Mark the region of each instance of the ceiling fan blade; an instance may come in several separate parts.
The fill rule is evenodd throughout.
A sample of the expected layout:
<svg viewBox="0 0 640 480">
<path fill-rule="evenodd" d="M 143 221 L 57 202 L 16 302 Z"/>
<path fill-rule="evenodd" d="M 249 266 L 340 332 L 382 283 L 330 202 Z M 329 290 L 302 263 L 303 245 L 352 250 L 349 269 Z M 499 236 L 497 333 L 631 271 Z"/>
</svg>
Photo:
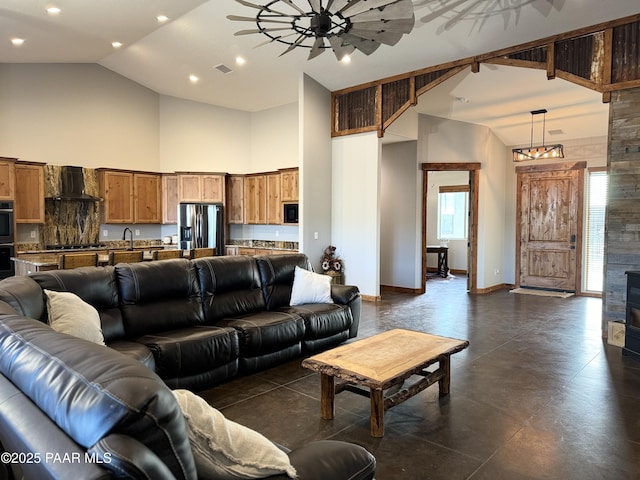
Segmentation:
<svg viewBox="0 0 640 480">
<path fill-rule="evenodd" d="M 346 56 L 351 54 L 356 48 L 352 45 L 344 42 L 339 36 L 334 35 L 329 37 L 329 41 L 336 57 L 340 61 Z"/>
<path fill-rule="evenodd" d="M 352 35 L 348 33 L 344 33 L 339 36 L 343 39 L 343 41 L 347 42 L 366 55 L 369 55 L 375 51 L 381 44 L 373 40 L 363 38 Z"/>
<path fill-rule="evenodd" d="M 263 42 L 253 47 L 254 49 L 280 40 L 294 35 L 297 35 L 297 32 L 294 32 L 287 35 L 277 36 Z"/>
<path fill-rule="evenodd" d="M 356 15 L 352 15 L 350 18 L 351 22 L 360 21 L 393 20 L 411 18 L 414 16 L 413 6 L 410 0 L 403 1 L 405 0 L 385 6 L 380 9 L 374 9 Z"/>
<path fill-rule="evenodd" d="M 286 17 L 291 16 L 285 13 L 281 12 L 271 9 L 266 6 L 262 6 L 254 4 L 245 0 L 237 0 L 235 1 L 239 3 L 242 5 L 260 10 L 278 14 Z"/>
<path fill-rule="evenodd" d="M 361 0 L 356 3 L 350 2 L 352 3 L 341 11 L 342 15 L 350 17 L 362 13 L 375 8 L 376 9 L 396 2 L 398 0 Z"/>
<path fill-rule="evenodd" d="M 354 27 L 349 32 L 350 34 L 367 39 L 372 40 L 391 46 L 395 45 L 402 38 L 403 34 L 398 32 L 379 32 L 367 30 L 361 30 Z"/>
<path fill-rule="evenodd" d="M 257 19 L 254 17 L 246 17 L 234 15 L 229 15 L 228 14 L 227 19 L 234 21 L 248 21 L 253 22 L 255 23 Z M 268 18 L 265 18 L 261 17 L 260 22 L 276 23 L 285 24 L 291 24 L 291 21 L 283 20 L 272 20 Z"/>
<path fill-rule="evenodd" d="M 306 13 L 306 12 L 296 5 L 293 1 L 294 0 L 280 0 L 283 2 L 287 4 L 292 8 L 300 13 L 300 14 L 305 15 Z"/>
<path fill-rule="evenodd" d="M 365 22 L 353 22 L 353 28 L 356 28 L 360 30 L 378 31 L 389 32 L 397 32 L 405 34 L 409 33 L 412 31 L 414 24 L 414 17 L 410 19 L 384 20 Z"/>
<path fill-rule="evenodd" d="M 258 29 L 242 30 L 234 33 L 235 36 L 245 35 L 257 33 L 263 33 L 268 32 L 279 31 L 290 30 L 290 28 L 286 27 L 282 27 L 280 28 L 276 28 Z"/>
<path fill-rule="evenodd" d="M 307 59 L 308 60 L 310 60 L 314 58 L 323 53 L 325 49 L 324 46 L 324 38 L 322 37 L 317 37 L 312 47 L 309 55 Z"/>
<path fill-rule="evenodd" d="M 307 37 L 304 35 L 300 35 L 298 39 L 293 43 L 282 53 L 278 56 L 282 56 L 286 54 L 293 50 L 304 41 Z"/>
<path fill-rule="evenodd" d="M 343 9 L 347 8 L 352 5 L 354 5 L 361 0 L 332 0 L 326 8 L 326 9 L 334 13 L 341 13 Z"/>
<path fill-rule="evenodd" d="M 320 0 L 308 0 L 309 3 L 312 9 L 315 13 L 320 13 L 321 11 L 321 4 Z"/>
</svg>

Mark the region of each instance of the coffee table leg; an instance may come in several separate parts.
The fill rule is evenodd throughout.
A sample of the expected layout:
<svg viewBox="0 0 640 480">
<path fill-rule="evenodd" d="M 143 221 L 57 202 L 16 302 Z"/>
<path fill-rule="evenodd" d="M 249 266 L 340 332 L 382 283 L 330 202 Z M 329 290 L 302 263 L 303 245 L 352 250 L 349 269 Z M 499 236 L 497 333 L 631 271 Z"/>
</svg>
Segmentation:
<svg viewBox="0 0 640 480">
<path fill-rule="evenodd" d="M 333 376 L 321 373 L 321 417 L 324 419 L 333 419 L 334 415 L 335 385 Z"/>
<path fill-rule="evenodd" d="M 371 416 L 371 436 L 379 438 L 384 436 L 384 399 L 383 390 L 370 388 Z"/>
<path fill-rule="evenodd" d="M 439 381 L 439 395 L 442 396 L 448 395 L 450 390 L 450 355 L 444 355 L 440 358 L 439 365 L 439 369 L 444 373 L 443 377 Z"/>
</svg>

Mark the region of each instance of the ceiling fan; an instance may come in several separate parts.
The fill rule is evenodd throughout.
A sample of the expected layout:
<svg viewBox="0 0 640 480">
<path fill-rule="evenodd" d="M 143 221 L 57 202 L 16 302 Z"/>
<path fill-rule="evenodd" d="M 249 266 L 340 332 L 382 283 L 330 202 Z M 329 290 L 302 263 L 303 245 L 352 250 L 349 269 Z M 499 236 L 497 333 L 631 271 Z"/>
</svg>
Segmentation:
<svg viewBox="0 0 640 480">
<path fill-rule="evenodd" d="M 270 39 L 260 45 L 277 42 L 289 45 L 281 55 L 288 53 L 297 47 L 310 48 L 308 61 L 323 53 L 325 49 L 331 48 L 339 61 L 357 49 L 367 55 L 372 53 L 382 44 L 393 46 L 406 34 L 411 33 L 415 21 L 412 0 L 272 0 L 264 5 L 259 5 L 243 0 L 236 0 L 239 4 L 259 10 L 255 17 L 228 15 L 229 20 L 254 22 L 258 28 L 238 31 L 234 35 L 244 35 L 257 33 L 265 35 Z"/>
</svg>

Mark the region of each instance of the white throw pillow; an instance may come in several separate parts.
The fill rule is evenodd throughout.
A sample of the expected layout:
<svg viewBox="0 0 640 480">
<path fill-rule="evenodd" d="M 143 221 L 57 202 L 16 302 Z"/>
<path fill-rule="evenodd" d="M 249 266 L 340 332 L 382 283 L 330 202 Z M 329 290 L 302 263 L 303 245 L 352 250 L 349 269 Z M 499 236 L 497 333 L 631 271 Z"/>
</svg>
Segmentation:
<svg viewBox="0 0 640 480">
<path fill-rule="evenodd" d="M 331 283 L 332 279 L 330 276 L 318 274 L 301 268 L 296 266 L 294 272 L 294 280 L 291 294 L 290 305 L 292 306 L 305 304 L 322 303 L 334 303 L 331 296 Z"/>
<path fill-rule="evenodd" d="M 186 422 L 188 435 L 194 456 L 198 479 L 245 479 L 262 478 L 283 473 L 292 478 L 296 477 L 296 470 L 290 463 L 288 455 L 265 437 L 259 433 L 225 418 L 223 414 L 211 406 L 202 398 L 187 390 L 178 389 L 172 391 L 180 406 Z"/>
<path fill-rule="evenodd" d="M 59 292 L 44 289 L 47 299 L 47 306 L 49 323 L 52 328 L 59 332 L 68 334 L 100 344 L 104 345 L 104 338 L 102 333 L 99 315 L 96 309 L 92 306 L 73 293 L 69 292 Z"/>
</svg>

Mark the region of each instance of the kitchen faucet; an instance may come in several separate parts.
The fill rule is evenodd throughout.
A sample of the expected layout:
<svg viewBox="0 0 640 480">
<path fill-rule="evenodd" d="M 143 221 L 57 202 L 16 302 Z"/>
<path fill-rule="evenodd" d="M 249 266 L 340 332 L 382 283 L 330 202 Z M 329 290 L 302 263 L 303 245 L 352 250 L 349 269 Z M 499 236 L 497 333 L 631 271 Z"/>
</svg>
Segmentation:
<svg viewBox="0 0 640 480">
<path fill-rule="evenodd" d="M 127 249 L 132 251 L 134 249 L 133 246 L 133 231 L 128 227 L 126 227 L 123 232 L 122 240 L 125 240 L 127 231 L 129 231 L 130 235 L 130 247 Z"/>
</svg>

